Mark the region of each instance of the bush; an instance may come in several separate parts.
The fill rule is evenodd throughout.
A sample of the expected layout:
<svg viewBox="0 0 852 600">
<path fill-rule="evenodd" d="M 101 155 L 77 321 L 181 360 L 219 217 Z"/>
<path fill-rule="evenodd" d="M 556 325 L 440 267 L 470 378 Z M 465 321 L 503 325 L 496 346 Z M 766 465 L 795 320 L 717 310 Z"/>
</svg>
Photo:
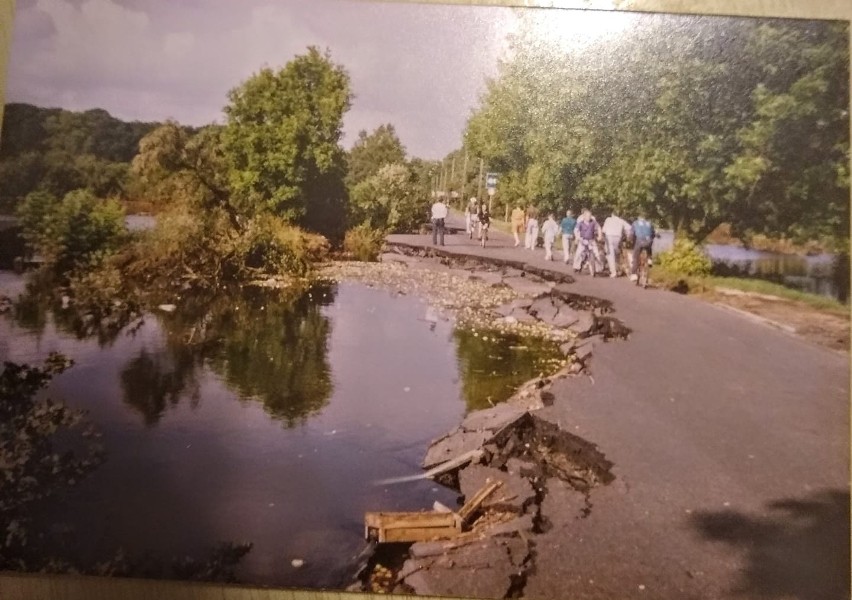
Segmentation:
<svg viewBox="0 0 852 600">
<path fill-rule="evenodd" d="M 18 214 L 21 220 L 25 239 L 31 250 L 41 255 L 45 262 L 58 273 L 69 272 L 87 265 L 101 256 L 115 251 L 125 239 L 126 231 L 123 208 L 114 200 L 100 200 L 85 190 L 78 190 L 66 194 L 61 201 L 44 192 L 35 192 L 28 195 L 19 207 Z"/>
<path fill-rule="evenodd" d="M 426 219 L 427 203 L 422 198 L 421 192 L 410 169 L 403 164 L 389 164 L 382 167 L 376 175 L 371 176 L 354 187 L 351 192 L 351 222 L 362 224 L 374 229 L 381 229 L 396 233 L 406 233 L 416 231 L 418 225 Z"/>
<path fill-rule="evenodd" d="M 347 231 L 344 240 L 343 245 L 344 251 L 352 256 L 355 260 L 362 261 L 373 261 L 377 260 L 384 242 L 384 231 L 373 229 L 366 224 L 362 224 Z"/>
<path fill-rule="evenodd" d="M 325 259 L 329 251 L 329 243 L 323 236 L 306 232 L 278 217 L 270 215 L 262 215 L 251 220 L 241 237 L 238 247 L 244 266 L 268 274 L 278 274 L 304 276 L 311 269 L 312 264 Z"/>
<path fill-rule="evenodd" d="M 664 269 L 677 274 L 701 277 L 710 275 L 712 267 L 711 261 L 698 245 L 688 240 L 677 240 L 671 250 L 661 253 L 658 257 L 658 264 Z"/>
</svg>

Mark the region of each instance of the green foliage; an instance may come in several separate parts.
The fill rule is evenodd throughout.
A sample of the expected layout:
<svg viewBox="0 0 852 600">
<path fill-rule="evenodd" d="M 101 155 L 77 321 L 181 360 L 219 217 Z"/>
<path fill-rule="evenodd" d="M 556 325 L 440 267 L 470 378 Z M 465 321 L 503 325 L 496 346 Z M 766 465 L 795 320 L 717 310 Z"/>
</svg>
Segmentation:
<svg viewBox="0 0 852 600">
<path fill-rule="evenodd" d="M 385 237 L 384 231 L 370 228 L 368 224 L 361 224 L 347 231 L 344 239 L 343 246 L 344 251 L 358 261 L 368 262 L 377 260 L 383 246 Z"/>
<path fill-rule="evenodd" d="M 404 164 L 406 157 L 406 152 L 398 137 L 392 124 L 385 124 L 380 126 L 372 133 L 368 135 L 365 130 L 360 131 L 358 137 L 349 153 L 348 160 L 348 170 L 346 178 L 346 183 L 350 188 L 378 173 L 381 168 L 390 164 Z"/>
<path fill-rule="evenodd" d="M 31 250 L 41 255 L 49 267 L 58 273 L 64 273 L 98 261 L 102 256 L 113 252 L 120 246 L 126 235 L 123 210 L 117 202 L 99 200 L 87 191 L 80 190 L 67 193 L 61 201 L 44 192 L 34 192 L 27 196 L 17 211 L 23 226 L 24 236 Z"/>
<path fill-rule="evenodd" d="M 345 155 L 339 144 L 342 132 L 342 119 L 350 104 L 349 77 L 343 68 L 331 62 L 330 56 L 312 47 L 279 70 L 263 69 L 229 93 L 230 104 L 225 108 L 227 123 L 223 137 L 225 157 L 229 166 L 229 187 L 242 214 L 250 215 L 268 211 L 295 224 L 300 224 L 330 235 L 341 234 L 345 216 L 343 176 L 345 172 Z"/>
<path fill-rule="evenodd" d="M 3 141 L 0 145 L 0 180 L 3 184 L 0 194 L 0 208 L 12 209 L 28 194 L 34 191 L 46 191 L 60 197 L 76 189 L 86 189 L 97 196 L 121 195 L 126 183 L 128 164 L 137 151 L 139 140 L 156 126 L 152 123 L 126 122 L 113 118 L 105 111 L 98 109 L 81 112 L 73 112 L 60 109 L 46 109 L 24 104 L 10 104 L 5 107 L 3 123 Z"/>
<path fill-rule="evenodd" d="M 35 570 L 47 566 L 51 560 L 36 550 L 38 541 L 31 528 L 32 511 L 37 503 L 75 484 L 102 460 L 102 448 L 87 440 L 96 434 L 85 421 L 82 412 L 72 410 L 63 403 L 41 398 L 37 393 L 46 387 L 52 377 L 63 372 L 72 363 L 60 355 L 49 356 L 42 368 L 6 362 L 0 375 L 0 488 L 0 570 Z M 72 440 L 76 441 L 74 451 L 67 444 Z M 59 444 L 58 439 L 66 439 L 65 444 Z"/>
<path fill-rule="evenodd" d="M 410 169 L 402 164 L 384 165 L 375 175 L 361 182 L 352 190 L 350 200 L 351 222 L 364 225 L 372 229 L 394 232 L 412 232 L 426 219 L 427 202 Z"/>
<path fill-rule="evenodd" d="M 700 241 L 722 222 L 731 223 L 738 237 L 757 233 L 801 239 L 829 235 L 845 240 L 849 235 L 849 74 L 848 25 L 841 23 L 692 18 L 657 16 L 639 21 L 629 35 L 563 54 L 555 53 L 530 32 L 522 32 L 514 44 L 514 54 L 488 86 L 480 106 L 471 116 L 465 134 L 465 147 L 485 158 L 490 170 L 502 172 L 500 188 L 504 201 L 532 202 L 546 209 L 587 206 L 597 209 L 613 205 L 626 215 L 642 211 L 657 224 L 675 229 L 678 236 Z"/>
<path fill-rule="evenodd" d="M 315 263 L 322 261 L 328 256 L 329 243 L 324 237 L 304 231 L 289 224 L 281 218 L 271 215 L 261 215 L 249 222 L 237 245 L 237 255 L 247 268 L 255 269 L 264 274 L 286 274 L 300 276 L 306 275 Z"/>
<path fill-rule="evenodd" d="M 701 277 L 710 275 L 712 268 L 712 262 L 699 246 L 687 239 L 680 239 L 675 241 L 673 248 L 658 255 L 657 259 L 659 266 L 668 271 L 676 274 Z"/>
</svg>

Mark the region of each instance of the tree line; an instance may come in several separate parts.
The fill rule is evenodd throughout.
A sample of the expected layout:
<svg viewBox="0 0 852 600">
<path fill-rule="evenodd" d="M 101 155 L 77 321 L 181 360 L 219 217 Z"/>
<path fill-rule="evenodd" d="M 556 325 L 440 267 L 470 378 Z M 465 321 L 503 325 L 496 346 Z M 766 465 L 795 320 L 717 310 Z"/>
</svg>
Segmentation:
<svg viewBox="0 0 852 600">
<path fill-rule="evenodd" d="M 464 135 L 464 150 L 485 159 L 489 170 L 501 172 L 500 195 L 502 203 L 529 203 L 560 212 L 569 207 L 616 208 L 627 214 L 643 213 L 682 236 L 699 242 L 724 222 L 744 241 L 756 233 L 799 240 L 829 238 L 841 249 L 849 245 L 849 74 L 848 25 L 841 22 L 741 19 L 648 15 L 640 17 L 630 32 L 573 52 L 559 52 L 527 30 L 513 40 L 511 58 L 502 64 L 469 119 Z"/>
</svg>

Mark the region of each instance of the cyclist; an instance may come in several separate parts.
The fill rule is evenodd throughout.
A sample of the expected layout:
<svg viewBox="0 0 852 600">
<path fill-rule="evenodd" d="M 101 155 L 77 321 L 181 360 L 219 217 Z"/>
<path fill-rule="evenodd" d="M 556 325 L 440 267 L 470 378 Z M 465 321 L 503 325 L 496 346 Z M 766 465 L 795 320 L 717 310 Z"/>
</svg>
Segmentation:
<svg viewBox="0 0 852 600">
<path fill-rule="evenodd" d="M 570 259 L 574 237 L 574 231 L 578 220 L 573 215 L 573 211 L 569 209 L 566 212 L 566 217 L 561 222 L 563 258 L 565 264 L 568 264 Z"/>
<path fill-rule="evenodd" d="M 471 197 L 469 203 L 466 213 L 466 231 L 469 235 L 469 239 L 472 239 L 479 218 L 477 217 L 479 208 L 477 197 Z"/>
<path fill-rule="evenodd" d="M 585 252 L 581 246 L 588 246 L 593 256 L 589 259 L 595 261 L 595 268 L 600 262 L 600 252 L 597 243 L 601 237 L 601 230 L 599 225 L 588 208 L 583 210 L 575 228 L 575 236 L 578 240 L 578 244 L 574 256 L 574 262 L 573 267 L 575 272 L 579 272 Z"/>
<path fill-rule="evenodd" d="M 638 275 L 639 257 L 642 249 L 646 249 L 648 256 L 648 267 L 652 266 L 652 249 L 653 241 L 656 235 L 655 229 L 652 223 L 645 219 L 644 213 L 639 213 L 639 217 L 632 223 L 633 253 L 630 280 L 634 282 L 638 280 Z"/>
</svg>

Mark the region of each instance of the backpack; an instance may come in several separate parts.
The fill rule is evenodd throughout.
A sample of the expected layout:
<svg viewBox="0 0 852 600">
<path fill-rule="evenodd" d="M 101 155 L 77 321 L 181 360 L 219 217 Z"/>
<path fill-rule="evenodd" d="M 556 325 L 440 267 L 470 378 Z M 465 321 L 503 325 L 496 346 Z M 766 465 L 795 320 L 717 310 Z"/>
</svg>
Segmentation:
<svg viewBox="0 0 852 600">
<path fill-rule="evenodd" d="M 650 239 L 652 236 L 652 232 L 653 230 L 651 224 L 647 220 L 639 219 L 634 222 L 632 227 L 635 238 L 640 239 Z"/>
</svg>

